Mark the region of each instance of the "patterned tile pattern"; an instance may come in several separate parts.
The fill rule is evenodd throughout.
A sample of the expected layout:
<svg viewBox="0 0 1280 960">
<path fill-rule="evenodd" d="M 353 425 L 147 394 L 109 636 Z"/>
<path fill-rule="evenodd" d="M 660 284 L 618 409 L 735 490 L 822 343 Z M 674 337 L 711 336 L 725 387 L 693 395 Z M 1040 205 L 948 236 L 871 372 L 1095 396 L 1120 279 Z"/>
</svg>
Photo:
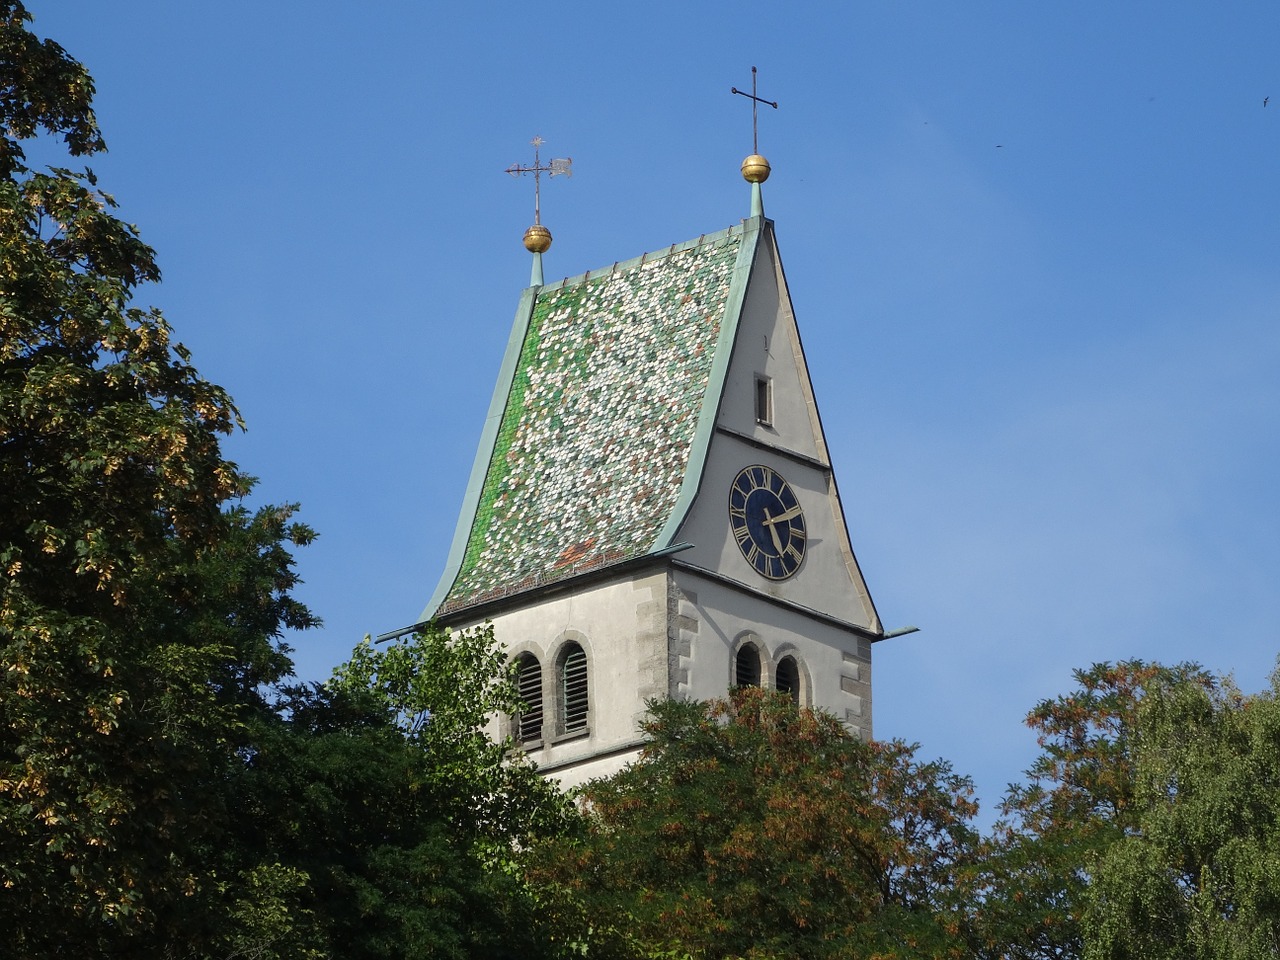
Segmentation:
<svg viewBox="0 0 1280 960">
<path fill-rule="evenodd" d="M 438 613 L 445 613 L 649 551 L 669 516 L 682 484 L 710 372 L 741 237 L 737 230 L 704 238 L 703 242 L 542 290 L 538 295 L 458 576 Z"/>
</svg>

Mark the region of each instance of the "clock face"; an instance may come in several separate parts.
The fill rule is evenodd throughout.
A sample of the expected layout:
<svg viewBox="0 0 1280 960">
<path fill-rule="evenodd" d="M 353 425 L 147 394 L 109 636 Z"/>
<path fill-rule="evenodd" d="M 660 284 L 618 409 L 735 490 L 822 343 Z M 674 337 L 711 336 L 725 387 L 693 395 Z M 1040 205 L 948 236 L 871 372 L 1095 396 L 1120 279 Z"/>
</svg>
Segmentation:
<svg viewBox="0 0 1280 960">
<path fill-rule="evenodd" d="M 729 492 L 729 513 L 732 532 L 746 560 L 764 577 L 775 580 L 786 579 L 795 573 L 803 560 L 806 541 L 806 529 L 802 509 L 790 485 L 777 473 L 768 466 L 754 465 L 743 468 L 734 481 Z"/>
</svg>

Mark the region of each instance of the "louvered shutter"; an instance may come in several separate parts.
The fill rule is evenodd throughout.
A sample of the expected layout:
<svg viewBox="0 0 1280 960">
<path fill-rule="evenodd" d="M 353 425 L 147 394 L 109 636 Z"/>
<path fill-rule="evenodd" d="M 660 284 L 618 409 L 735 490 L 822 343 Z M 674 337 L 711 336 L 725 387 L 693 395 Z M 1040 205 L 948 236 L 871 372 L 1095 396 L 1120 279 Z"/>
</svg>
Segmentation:
<svg viewBox="0 0 1280 960">
<path fill-rule="evenodd" d="M 760 656 L 754 644 L 748 643 L 743 645 L 737 653 L 735 667 L 735 685 L 739 687 L 760 686 L 761 680 L 761 671 Z"/>
<path fill-rule="evenodd" d="M 542 734 L 543 714 L 541 669 L 537 658 L 530 655 L 520 657 L 517 675 L 518 694 L 525 707 L 518 716 L 516 726 L 516 736 L 522 742 L 540 741 Z"/>
<path fill-rule="evenodd" d="M 798 666 L 795 658 L 789 656 L 783 658 L 778 664 L 776 674 L 776 686 L 778 691 L 788 694 L 793 702 L 799 706 L 800 692 L 800 682 Z"/>
<path fill-rule="evenodd" d="M 562 671 L 562 714 L 565 733 L 586 729 L 589 703 L 587 668 L 587 659 L 583 649 L 574 643 L 564 657 Z"/>
</svg>

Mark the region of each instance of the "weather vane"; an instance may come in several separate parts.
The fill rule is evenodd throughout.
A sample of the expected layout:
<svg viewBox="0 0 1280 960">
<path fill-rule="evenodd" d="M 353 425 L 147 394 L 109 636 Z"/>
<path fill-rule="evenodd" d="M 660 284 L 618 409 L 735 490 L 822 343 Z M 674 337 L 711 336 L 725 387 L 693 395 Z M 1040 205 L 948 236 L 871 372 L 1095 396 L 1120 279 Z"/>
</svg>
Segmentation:
<svg viewBox="0 0 1280 960">
<path fill-rule="evenodd" d="M 540 163 L 540 147 L 544 142 L 540 136 L 536 136 L 530 141 L 535 149 L 535 160 L 532 166 L 515 164 L 503 171 L 516 178 L 531 172 L 535 178 L 535 223 L 526 230 L 523 239 L 524 246 L 534 255 L 534 259 L 531 283 L 539 286 L 543 284 L 541 256 L 551 246 L 552 236 L 549 230 L 540 223 L 540 175 L 545 172 L 550 178 L 559 175 L 572 177 L 572 158 L 552 158 L 546 166 Z"/>
<path fill-rule="evenodd" d="M 551 159 L 547 165 L 541 165 L 540 160 L 540 148 L 544 142 L 540 136 L 535 136 L 530 142 L 535 148 L 535 163 L 531 166 L 516 164 L 503 171 L 514 177 L 518 177 L 531 172 L 535 177 L 535 226 L 541 226 L 540 219 L 540 182 L 541 174 L 545 172 L 551 177 L 559 175 L 572 177 L 572 158 L 561 158 Z M 548 247 L 550 236 L 548 231 Z"/>
</svg>

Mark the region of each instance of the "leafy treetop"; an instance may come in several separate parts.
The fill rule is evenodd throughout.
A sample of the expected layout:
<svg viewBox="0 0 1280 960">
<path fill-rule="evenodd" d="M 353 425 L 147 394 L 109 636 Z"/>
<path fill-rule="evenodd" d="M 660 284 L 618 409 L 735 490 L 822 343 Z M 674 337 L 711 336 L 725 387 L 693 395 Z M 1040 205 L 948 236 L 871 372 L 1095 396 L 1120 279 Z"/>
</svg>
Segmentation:
<svg viewBox="0 0 1280 960">
<path fill-rule="evenodd" d="M 37 136 L 59 137 L 72 158 L 105 149 L 91 107 L 93 85 L 85 69 L 55 43 L 35 37 L 22 2 L 0 2 L 0 486 L 6 501 L 0 516 L 0 871 L 0 922 L 14 956 L 109 952 L 149 936 L 178 950 L 203 934 L 196 905 L 216 900 L 232 878 L 211 873 L 211 856 L 235 820 L 226 788 L 247 744 L 249 718 L 266 709 L 262 688 L 291 672 L 281 632 L 319 622 L 290 594 L 297 581 L 291 550 L 313 536 L 286 505 L 250 511 L 236 502 L 253 484 L 221 451 L 219 440 L 241 421 L 227 393 L 201 377 L 160 312 L 132 305 L 138 286 L 160 279 L 154 255 L 88 170 L 27 168 L 22 145 Z"/>
<path fill-rule="evenodd" d="M 969 822 L 975 812 L 970 783 L 941 763 L 919 763 L 912 748 L 900 743 L 866 743 L 850 735 L 834 717 L 818 711 L 799 710 L 784 696 L 743 688 L 726 699 L 708 702 L 653 702 L 644 730 L 650 739 L 641 759 L 614 777 L 588 784 L 581 796 L 589 814 L 584 835 L 573 841 L 556 840 L 536 852 L 534 870 L 566 929 L 578 929 L 580 940 L 599 953 L 658 956 L 674 952 L 709 958 L 754 957 L 961 956 L 965 949 L 964 890 L 976 839 Z"/>
</svg>

